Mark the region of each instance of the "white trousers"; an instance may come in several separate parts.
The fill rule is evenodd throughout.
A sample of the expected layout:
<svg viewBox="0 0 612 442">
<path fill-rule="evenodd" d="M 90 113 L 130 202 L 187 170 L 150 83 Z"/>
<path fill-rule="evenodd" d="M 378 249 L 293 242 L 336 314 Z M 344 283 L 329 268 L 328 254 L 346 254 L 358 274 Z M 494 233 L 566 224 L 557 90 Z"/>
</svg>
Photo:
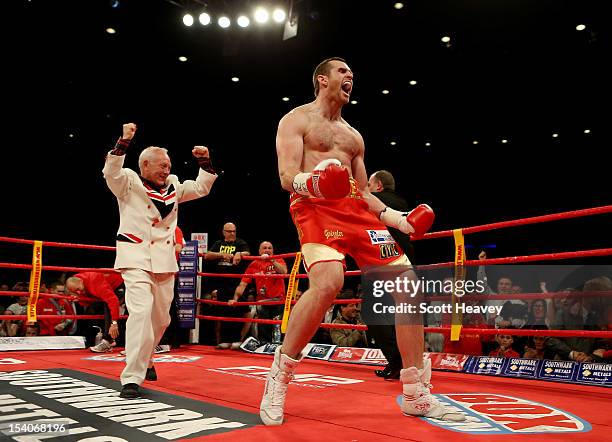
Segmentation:
<svg viewBox="0 0 612 442">
<path fill-rule="evenodd" d="M 153 358 L 154 348 L 159 342 L 170 321 L 169 309 L 174 295 L 174 273 L 153 273 L 139 269 L 129 268 L 121 271 L 126 288 L 125 300 L 129 314 L 126 325 L 125 347 L 126 355 L 126 366 L 121 375 L 121 384 L 134 383 L 140 385 L 144 380 L 149 362 Z"/>
</svg>

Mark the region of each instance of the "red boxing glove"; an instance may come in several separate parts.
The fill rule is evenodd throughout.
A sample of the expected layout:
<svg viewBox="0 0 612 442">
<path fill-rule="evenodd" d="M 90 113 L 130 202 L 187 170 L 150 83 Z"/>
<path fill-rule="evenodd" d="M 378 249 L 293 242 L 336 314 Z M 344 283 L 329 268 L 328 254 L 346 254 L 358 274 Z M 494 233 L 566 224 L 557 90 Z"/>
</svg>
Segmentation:
<svg viewBox="0 0 612 442">
<path fill-rule="evenodd" d="M 414 229 L 414 236 L 419 237 L 423 235 L 428 232 L 432 225 L 435 219 L 435 215 L 431 207 L 426 204 L 419 204 L 416 208 L 409 212 L 406 218 L 408 223 L 412 225 Z"/>
<path fill-rule="evenodd" d="M 293 189 L 299 194 L 328 199 L 338 199 L 348 196 L 351 190 L 350 176 L 348 170 L 342 166 L 340 161 L 336 159 L 327 159 L 319 163 L 314 169 L 312 173 L 301 173 L 296 175 L 293 182 Z"/>
<path fill-rule="evenodd" d="M 395 228 L 406 234 L 411 234 L 414 238 L 422 236 L 425 233 L 431 228 L 435 217 L 433 210 L 427 204 L 421 204 L 407 214 L 387 207 L 380 213 L 380 220 L 386 225 Z"/>
</svg>

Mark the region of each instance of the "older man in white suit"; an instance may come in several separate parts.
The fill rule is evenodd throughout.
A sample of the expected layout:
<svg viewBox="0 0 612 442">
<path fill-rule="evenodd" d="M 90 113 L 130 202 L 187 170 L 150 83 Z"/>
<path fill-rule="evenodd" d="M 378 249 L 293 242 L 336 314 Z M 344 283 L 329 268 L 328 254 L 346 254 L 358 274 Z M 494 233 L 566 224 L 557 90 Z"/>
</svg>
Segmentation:
<svg viewBox="0 0 612 442">
<path fill-rule="evenodd" d="M 173 298 L 174 275 L 178 270 L 174 248 L 174 239 L 179 203 L 202 197 L 208 194 L 217 176 L 212 168 L 208 148 L 196 145 L 192 152 L 201 168 L 196 180 L 188 180 L 181 183 L 176 176 L 170 174 L 171 162 L 166 149 L 152 146 L 143 150 L 139 158 L 140 175 L 128 168 L 123 168 L 126 150 L 137 129 L 134 123 L 123 124 L 123 133 L 112 151 L 107 155 L 103 173 L 108 186 L 117 199 L 120 213 L 120 225 L 117 234 L 115 269 L 120 270 L 126 286 L 126 303 L 129 313 L 126 328 L 126 366 L 121 375 L 122 390 L 120 396 L 124 398 L 140 398 L 139 385 L 146 379 L 153 380 L 157 378 L 152 362 L 153 352 L 170 321 L 169 309 Z"/>
</svg>

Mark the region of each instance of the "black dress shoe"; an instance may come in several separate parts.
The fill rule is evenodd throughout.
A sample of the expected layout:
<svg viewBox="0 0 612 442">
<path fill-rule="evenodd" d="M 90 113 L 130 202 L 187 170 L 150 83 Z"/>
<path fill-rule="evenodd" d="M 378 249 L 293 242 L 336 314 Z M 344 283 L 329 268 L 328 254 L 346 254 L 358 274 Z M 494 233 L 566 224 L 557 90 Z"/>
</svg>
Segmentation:
<svg viewBox="0 0 612 442">
<path fill-rule="evenodd" d="M 383 370 L 375 370 L 375 372 L 376 376 L 381 377 L 386 380 L 395 380 L 400 378 L 400 372 L 401 368 L 396 368 L 392 367 L 388 364 Z"/>
<path fill-rule="evenodd" d="M 383 376 L 384 380 L 399 380 L 400 378 L 400 374 L 401 368 L 392 368 Z"/>
<path fill-rule="evenodd" d="M 133 383 L 129 383 L 124 385 L 123 386 L 121 392 L 119 396 L 119 397 L 129 399 L 133 399 L 138 398 L 141 396 L 139 391 L 139 387 L 137 384 Z"/>
<path fill-rule="evenodd" d="M 374 372 L 377 377 L 384 377 L 386 372 L 387 372 L 387 367 L 383 368 L 385 369 L 379 370 L 375 370 Z"/>
<path fill-rule="evenodd" d="M 380 370 L 375 370 L 375 372 L 376 376 L 380 377 L 384 377 L 383 378 L 390 372 L 391 368 L 390 364 L 387 364 L 384 369 Z"/>
<path fill-rule="evenodd" d="M 157 376 L 156 372 L 155 367 L 150 367 L 152 368 L 147 368 L 145 379 L 149 381 L 157 381 Z"/>
</svg>

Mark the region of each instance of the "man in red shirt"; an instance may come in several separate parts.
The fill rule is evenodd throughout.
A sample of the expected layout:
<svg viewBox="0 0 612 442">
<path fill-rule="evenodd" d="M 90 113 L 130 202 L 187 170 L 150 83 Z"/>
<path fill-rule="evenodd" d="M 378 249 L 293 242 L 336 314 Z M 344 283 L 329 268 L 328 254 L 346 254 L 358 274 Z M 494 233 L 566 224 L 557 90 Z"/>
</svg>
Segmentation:
<svg viewBox="0 0 612 442">
<path fill-rule="evenodd" d="M 65 299 L 48 297 L 47 296 L 38 298 L 37 305 L 37 313 L 40 315 L 75 315 L 74 304 Z M 71 334 L 76 328 L 75 319 L 58 319 L 48 318 L 48 319 L 38 319 L 38 335 L 59 336 L 65 336 Z M 64 291 L 57 288 L 61 285 L 56 281 L 51 286 L 51 293 L 62 294 Z"/>
<path fill-rule="evenodd" d="M 97 298 L 105 303 L 105 334 L 102 341 L 97 345 L 89 348 L 94 352 L 107 352 L 112 350 L 112 343 L 119 335 L 118 321 L 119 317 L 119 301 L 115 291 L 124 283 L 121 274 L 115 272 L 106 274 L 97 272 L 82 272 L 68 278 L 65 284 L 66 293 L 81 296 L 88 296 Z M 87 301 L 77 300 L 81 304 L 88 304 Z"/>
<path fill-rule="evenodd" d="M 283 278 L 271 278 L 263 275 L 278 274 L 287 274 L 287 265 L 283 259 L 269 259 L 274 253 L 272 242 L 264 241 L 259 245 L 259 254 L 262 259 L 255 260 L 248 266 L 242 279 L 235 291 L 233 299 L 228 301 L 228 305 L 234 305 L 243 294 L 248 284 L 255 280 L 256 292 L 256 301 L 280 301 L 284 300 L 285 294 L 285 283 Z M 258 309 L 258 317 L 262 319 L 271 319 L 282 314 L 283 309 L 282 305 L 265 306 L 261 305 Z M 273 329 L 272 325 L 258 324 L 258 337 L 260 341 L 271 342 Z M 249 327 L 246 327 L 246 332 L 250 328 L 250 323 L 246 323 Z M 245 329 L 243 327 L 243 338 L 246 334 Z M 250 275 L 262 275 L 256 277 Z"/>
</svg>

